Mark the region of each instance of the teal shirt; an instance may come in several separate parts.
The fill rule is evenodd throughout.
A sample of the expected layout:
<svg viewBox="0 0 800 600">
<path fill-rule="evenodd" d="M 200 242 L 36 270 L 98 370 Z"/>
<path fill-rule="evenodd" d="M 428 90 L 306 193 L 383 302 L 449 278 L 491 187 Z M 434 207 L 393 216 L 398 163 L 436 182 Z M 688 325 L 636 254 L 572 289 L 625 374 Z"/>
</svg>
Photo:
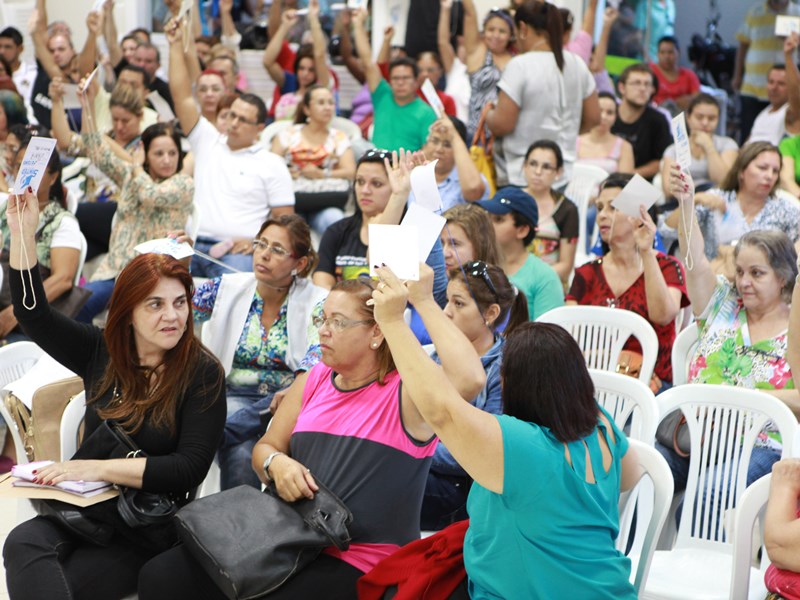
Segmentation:
<svg viewBox="0 0 800 600">
<path fill-rule="evenodd" d="M 387 82 L 382 79 L 376 89 L 371 95 L 374 109 L 374 127 L 372 140 L 377 148 L 397 151 L 401 148 L 413 151 L 421 149 L 427 140 L 430 127 L 436 120 L 436 115 L 433 109 L 418 97 L 408 104 L 401 106 L 395 102 L 391 88 Z"/>
<path fill-rule="evenodd" d="M 552 267 L 533 254 L 529 254 L 527 260 L 519 270 L 508 278 L 520 291 L 525 293 L 528 305 L 529 317 L 531 321 L 535 320 L 540 316 L 550 310 L 564 305 L 564 289 L 560 278 Z"/>
<path fill-rule="evenodd" d="M 630 560 L 614 548 L 619 529 L 618 501 L 620 490 L 621 460 L 628 447 L 627 440 L 605 411 L 617 443 L 613 443 L 600 421 L 596 430 L 587 437 L 568 444 L 573 466 L 566 461 L 564 447 L 547 428 L 505 415 L 497 416 L 502 431 L 504 458 L 503 494 L 496 494 L 474 482 L 469 495 L 467 506 L 470 522 L 464 543 L 464 561 L 469 580 L 469 589 L 471 600 L 529 598 L 583 598 L 595 600 L 635 600 L 636 594 L 630 580 Z M 598 439 L 599 431 L 604 431 L 613 457 L 609 472 L 605 473 Z M 597 483 L 591 484 L 585 481 L 585 451 L 587 447 Z"/>
</svg>

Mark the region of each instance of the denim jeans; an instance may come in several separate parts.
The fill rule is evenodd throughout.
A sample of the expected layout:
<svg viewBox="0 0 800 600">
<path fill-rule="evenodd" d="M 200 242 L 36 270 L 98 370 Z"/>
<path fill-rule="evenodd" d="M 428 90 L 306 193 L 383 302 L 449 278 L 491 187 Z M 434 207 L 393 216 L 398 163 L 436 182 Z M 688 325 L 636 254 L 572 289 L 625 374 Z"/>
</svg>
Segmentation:
<svg viewBox="0 0 800 600">
<path fill-rule="evenodd" d="M 307 221 L 310 227 L 321 236 L 322 236 L 327 228 L 344 217 L 344 212 L 340 209 L 335 207 L 331 207 L 312 213 L 302 213 L 303 218 Z"/>
<path fill-rule="evenodd" d="M 107 307 L 113 292 L 115 284 L 115 279 L 113 279 L 87 282 L 83 287 L 92 291 L 92 293 L 75 318 L 78 322 L 91 323 L 93 319 Z"/>
<path fill-rule="evenodd" d="M 199 277 L 215 278 L 232 271 L 209 261 L 202 257 L 196 255 L 192 257 L 191 270 L 192 276 Z M 229 253 L 217 260 L 242 272 L 252 272 L 253 268 L 253 259 L 252 254 L 233 254 Z M 209 249 L 220 241 L 207 238 L 198 238 L 195 244 L 195 249 L 208 255 Z"/>
<path fill-rule="evenodd" d="M 466 504 L 472 481 L 469 477 L 450 476 L 429 471 L 424 494 L 421 513 L 421 530 L 440 530 L 454 523 L 468 518 Z"/>
</svg>

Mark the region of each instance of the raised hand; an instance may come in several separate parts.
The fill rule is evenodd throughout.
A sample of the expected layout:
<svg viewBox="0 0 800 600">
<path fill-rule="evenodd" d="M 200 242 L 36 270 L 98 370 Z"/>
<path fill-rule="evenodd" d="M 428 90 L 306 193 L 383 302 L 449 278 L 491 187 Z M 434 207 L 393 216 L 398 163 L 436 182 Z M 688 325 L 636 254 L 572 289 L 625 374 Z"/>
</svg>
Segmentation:
<svg viewBox="0 0 800 600">
<path fill-rule="evenodd" d="M 299 18 L 296 13 L 298 11 L 291 9 L 293 10 L 286 10 L 282 15 L 281 22 L 281 26 L 290 29 L 298 22 Z"/>
<path fill-rule="evenodd" d="M 86 22 L 88 30 L 95 36 L 101 35 L 103 30 L 103 25 L 104 15 L 102 11 L 98 11 L 96 12 L 90 12 L 87 17 Z"/>
<path fill-rule="evenodd" d="M 434 270 L 424 262 L 419 265 L 419 281 L 407 281 L 406 285 L 408 292 L 408 299 L 412 305 L 417 306 L 422 303 L 433 300 L 433 292 Z"/>
<path fill-rule="evenodd" d="M 785 55 L 792 55 L 797 48 L 800 43 L 800 36 L 797 32 L 793 32 L 785 38 L 783 47 L 783 51 Z"/>
<path fill-rule="evenodd" d="M 681 201 L 686 198 L 691 198 L 694 194 L 694 185 L 692 177 L 690 173 L 683 172 L 677 163 L 672 163 L 670 170 L 670 193 Z"/>
<path fill-rule="evenodd" d="M 39 222 L 39 210 L 38 199 L 29 186 L 20 193 L 9 195 L 7 207 L 7 221 L 10 232 L 12 238 L 18 238 L 21 236 L 25 239 L 33 239 Z"/>
<path fill-rule="evenodd" d="M 58 103 L 63 102 L 64 92 L 63 79 L 60 77 L 54 77 L 50 82 L 48 88 L 48 95 L 54 103 Z"/>
<path fill-rule="evenodd" d="M 634 225 L 634 240 L 640 253 L 646 252 L 653 249 L 656 232 L 656 226 L 649 214 L 645 209 L 643 205 L 640 205 L 640 218 L 628 217 L 629 221 Z"/>
<path fill-rule="evenodd" d="M 175 45 L 182 44 L 183 40 L 183 33 L 181 20 L 176 18 L 171 18 L 166 24 L 164 28 L 168 43 L 171 45 Z"/>
<path fill-rule="evenodd" d="M 404 313 L 408 301 L 409 291 L 405 284 L 397 278 L 390 268 L 384 266 L 376 269 L 380 280 L 372 294 L 372 299 L 374 307 L 374 317 L 379 326 L 384 326 L 392 322 L 399 321 L 404 322 Z"/>
</svg>

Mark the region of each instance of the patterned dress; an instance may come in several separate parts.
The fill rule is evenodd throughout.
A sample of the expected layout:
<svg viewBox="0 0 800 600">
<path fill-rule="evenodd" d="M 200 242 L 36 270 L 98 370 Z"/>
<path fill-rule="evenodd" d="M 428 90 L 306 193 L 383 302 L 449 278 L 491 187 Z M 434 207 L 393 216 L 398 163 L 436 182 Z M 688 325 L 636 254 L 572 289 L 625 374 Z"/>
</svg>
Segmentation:
<svg viewBox="0 0 800 600">
<path fill-rule="evenodd" d="M 480 69 L 469 75 L 471 90 L 469 109 L 468 134 L 470 141 L 475 133 L 483 110 L 487 103 L 497 100 L 497 85 L 501 78 L 502 74 L 500 70 L 494 63 L 492 53 L 487 50 L 484 62 Z"/>
</svg>

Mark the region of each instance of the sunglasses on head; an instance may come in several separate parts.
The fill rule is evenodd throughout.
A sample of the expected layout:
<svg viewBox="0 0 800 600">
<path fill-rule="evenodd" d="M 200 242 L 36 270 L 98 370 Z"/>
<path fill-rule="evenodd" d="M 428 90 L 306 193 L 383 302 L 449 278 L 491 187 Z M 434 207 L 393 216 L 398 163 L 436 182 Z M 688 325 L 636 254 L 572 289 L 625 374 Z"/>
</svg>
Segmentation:
<svg viewBox="0 0 800 600">
<path fill-rule="evenodd" d="M 464 271 L 465 273 L 474 277 L 482 279 L 494 297 L 498 304 L 500 303 L 499 295 L 492 281 L 488 271 L 488 264 L 483 261 L 472 261 L 464 264 Z"/>
</svg>

